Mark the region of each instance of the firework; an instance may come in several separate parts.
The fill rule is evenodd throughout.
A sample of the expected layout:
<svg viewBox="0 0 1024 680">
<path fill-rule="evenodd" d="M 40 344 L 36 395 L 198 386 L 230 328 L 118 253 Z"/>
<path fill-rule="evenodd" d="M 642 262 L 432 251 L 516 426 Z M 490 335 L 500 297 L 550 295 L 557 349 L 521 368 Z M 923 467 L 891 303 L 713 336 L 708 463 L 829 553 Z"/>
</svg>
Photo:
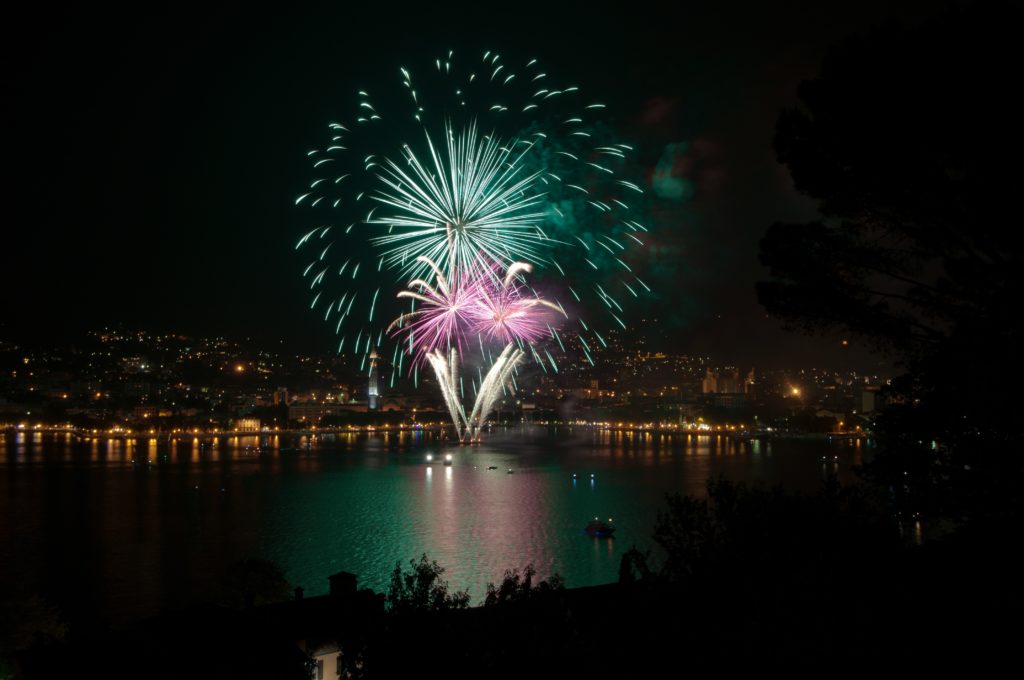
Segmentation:
<svg viewBox="0 0 1024 680">
<path fill-rule="evenodd" d="M 309 282 L 311 304 L 340 335 L 338 349 L 367 357 L 372 350 L 386 356 L 385 337 L 393 341 L 391 385 L 407 357 L 415 381 L 420 366 L 431 365 L 458 433 L 474 439 L 525 356 L 530 355 L 544 370 L 558 370 L 551 352 L 540 346 L 548 337 L 566 351 L 555 321 L 574 321 L 563 332 L 578 337 L 578 348 L 592 364 L 590 347 L 605 344 L 599 330 L 614 323 L 623 328 L 623 301 L 650 289 L 634 273 L 628 261 L 643 243 L 641 186 L 625 178 L 631 147 L 614 139 L 602 120 L 606 105 L 585 96 L 577 85 L 558 82 L 533 59 L 514 63 L 490 52 L 460 68 L 451 52 L 422 69 L 399 68 L 396 87 L 356 93 L 353 115 L 330 124 L 330 141 L 307 153 L 316 176 L 294 203 L 309 209 L 316 222 L 295 247 L 313 255 L 302 273 Z M 476 398 L 469 417 L 461 405 L 465 390 L 457 366 L 466 359 L 470 341 L 479 346 L 481 366 L 468 382 Z M 536 271 L 544 299 L 525 283 L 525 274 Z M 559 260 L 575 250 L 571 277 Z M 601 319 L 585 321 L 580 314 L 601 309 Z M 395 298 L 386 291 L 407 282 L 406 289 Z M 388 328 L 381 324 L 382 312 L 394 321 Z M 505 347 L 494 358 L 492 343 Z M 571 294 L 569 309 L 558 299 Z"/>
<path fill-rule="evenodd" d="M 498 398 L 510 381 L 510 377 L 524 355 L 523 349 L 515 348 L 510 342 L 495 361 L 482 381 L 471 415 L 466 420 L 465 432 L 470 441 L 479 441 L 481 431 L 489 416 L 492 409 Z"/>
<path fill-rule="evenodd" d="M 434 371 L 444 400 L 453 422 L 457 439 L 461 441 L 469 425 L 458 394 L 458 355 L 455 349 L 451 347 L 447 356 L 438 349 L 432 350 L 426 354 L 427 359 Z"/>
<path fill-rule="evenodd" d="M 525 295 L 519 278 L 533 269 L 526 263 L 514 263 L 502 274 L 498 265 L 484 266 L 485 258 L 481 255 L 455 271 L 453 281 L 431 260 L 421 255 L 419 259 L 433 272 L 434 285 L 422 279 L 410 280 L 409 289 L 398 293 L 398 297 L 420 302 L 420 308 L 397 318 L 389 328 L 394 334 L 405 334 L 409 353 L 430 364 L 433 369 L 459 439 L 478 439 L 480 431 L 500 394 L 508 388 L 511 374 L 525 354 L 522 348 L 514 348 L 513 343 L 532 343 L 538 341 L 550 326 L 543 310 L 559 308 L 538 297 Z M 506 345 L 480 381 L 473 409 L 468 418 L 459 398 L 458 353 L 467 338 L 475 335 L 483 349 L 485 341 L 499 340 Z"/>
<path fill-rule="evenodd" d="M 560 307 L 538 297 L 527 295 L 518 278 L 521 274 L 532 272 L 532 267 L 529 263 L 517 262 L 509 266 L 504 276 L 499 278 L 493 270 L 482 275 L 482 284 L 468 309 L 469 330 L 488 340 L 496 340 L 502 342 L 535 343 L 549 333 L 550 319 L 544 308 L 564 313 Z"/>
<path fill-rule="evenodd" d="M 443 272 L 437 264 L 427 257 L 419 256 L 416 260 L 431 271 L 434 281 L 433 285 L 422 279 L 414 279 L 408 283 L 409 290 L 399 292 L 397 297 L 419 302 L 420 306 L 400 316 L 387 329 L 394 333 L 405 333 L 410 352 L 422 360 L 436 349 L 462 348 L 469 326 L 470 315 L 482 297 L 485 280 L 477 274 L 477 268 L 470 264 L 453 272 L 451 278 Z"/>
<path fill-rule="evenodd" d="M 530 146 L 521 147 L 516 140 L 506 144 L 492 136 L 480 137 L 474 124 L 457 136 L 450 127 L 446 129 L 446 159 L 437 151 L 429 134 L 424 132 L 431 162 L 425 166 L 408 145 L 403 150 L 408 170 L 387 158 L 382 164 L 380 178 L 385 187 L 371 196 L 385 208 L 370 218 L 369 223 L 388 227 L 389 235 L 371 238 L 373 244 L 386 247 L 383 256 L 383 266 L 396 267 L 410 275 L 421 275 L 423 262 L 432 262 L 449 272 L 476 268 L 481 257 L 498 262 L 508 262 L 518 257 L 539 260 L 546 237 L 539 226 L 544 214 L 536 210 L 545 198 L 538 188 L 540 172 L 526 173 L 520 163 Z"/>
<path fill-rule="evenodd" d="M 575 84 L 559 80 L 535 59 L 509 60 L 492 51 L 464 59 L 450 53 L 417 66 L 397 69 L 394 79 L 374 79 L 375 86 L 356 91 L 350 113 L 330 123 L 326 143 L 307 152 L 315 176 L 295 200 L 315 220 L 296 247 L 312 256 L 304 265 L 312 308 L 319 311 L 338 336 L 338 350 L 365 356 L 372 348 L 383 354 L 383 326 L 400 311 L 387 291 L 396 284 L 432 275 L 419 256 L 427 257 L 449 275 L 481 253 L 505 266 L 518 261 L 532 262 L 551 299 L 575 319 L 588 318 L 565 332 L 580 335 L 586 346 L 598 345 L 600 328 L 621 327 L 625 301 L 648 290 L 629 265 L 643 244 L 642 187 L 629 178 L 631 146 L 616 140 L 604 122 L 608 109 Z M 566 276 L 566 257 L 573 257 L 572 276 Z"/>
</svg>

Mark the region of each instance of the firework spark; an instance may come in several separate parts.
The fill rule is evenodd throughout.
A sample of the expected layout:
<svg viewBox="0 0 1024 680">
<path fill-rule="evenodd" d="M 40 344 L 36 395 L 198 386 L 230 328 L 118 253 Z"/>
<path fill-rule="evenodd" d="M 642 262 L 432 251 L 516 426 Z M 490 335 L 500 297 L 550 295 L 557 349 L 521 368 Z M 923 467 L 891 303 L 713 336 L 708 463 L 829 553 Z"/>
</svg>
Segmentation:
<svg viewBox="0 0 1024 680">
<path fill-rule="evenodd" d="M 532 343 L 537 342 L 547 335 L 550 327 L 549 315 L 545 313 L 545 308 L 564 313 L 560 307 L 538 297 L 527 295 L 519 279 L 522 273 L 532 272 L 532 267 L 529 263 L 516 262 L 509 266 L 504 276 L 500 277 L 493 269 L 482 274 L 483 283 L 468 309 L 469 330 L 487 339 L 503 342 Z"/>
<path fill-rule="evenodd" d="M 454 348 L 462 349 L 468 328 L 471 310 L 475 308 L 482 294 L 484 280 L 476 274 L 476 268 L 471 265 L 455 271 L 451 277 L 447 276 L 435 262 L 424 256 L 418 256 L 417 261 L 433 273 L 434 284 L 419 278 L 409 281 L 408 290 L 399 292 L 397 297 L 419 302 L 420 306 L 398 317 L 387 329 L 394 334 L 405 333 L 410 352 L 422 361 L 435 350 Z"/>
<path fill-rule="evenodd" d="M 523 350 L 515 347 L 511 344 L 506 345 L 500 355 L 495 361 L 482 381 L 471 415 L 466 420 L 465 432 L 470 441 L 479 441 L 481 431 L 499 397 L 510 382 L 511 375 L 525 354 Z"/>
<path fill-rule="evenodd" d="M 455 429 L 456 437 L 461 441 L 469 427 L 468 421 L 458 395 L 458 355 L 455 349 L 451 347 L 447 356 L 438 349 L 431 351 L 426 354 L 427 359 L 434 371 L 444 400 L 450 414 Z"/>
<path fill-rule="evenodd" d="M 474 268 L 481 257 L 498 262 L 509 262 L 517 258 L 541 259 L 545 242 L 550 240 L 538 226 L 545 215 L 536 208 L 545 201 L 539 180 L 542 172 L 526 173 L 520 162 L 532 144 L 510 141 L 507 145 L 493 136 L 479 136 L 475 123 L 458 135 L 450 128 L 446 128 L 446 160 L 437 150 L 429 134 L 424 131 L 431 162 L 423 164 L 407 144 L 403 150 L 408 170 L 387 158 L 383 162 L 380 178 L 385 187 L 371 196 L 386 208 L 370 219 L 369 224 L 388 226 L 390 234 L 371 239 L 372 244 L 385 247 L 383 265 L 400 268 L 407 275 L 422 276 L 424 257 L 448 272 Z"/>
</svg>

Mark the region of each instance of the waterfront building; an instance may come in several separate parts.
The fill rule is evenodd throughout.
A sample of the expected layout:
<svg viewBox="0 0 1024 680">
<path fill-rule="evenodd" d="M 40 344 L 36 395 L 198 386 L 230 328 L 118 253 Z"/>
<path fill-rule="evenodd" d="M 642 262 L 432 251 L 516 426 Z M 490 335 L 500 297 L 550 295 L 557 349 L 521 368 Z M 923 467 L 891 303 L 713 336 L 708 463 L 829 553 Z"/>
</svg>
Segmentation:
<svg viewBox="0 0 1024 680">
<path fill-rule="evenodd" d="M 368 388 L 368 396 L 367 405 L 369 410 L 376 411 L 379 406 L 378 370 L 377 365 L 378 356 L 375 350 L 370 353 L 370 362 Z"/>
</svg>

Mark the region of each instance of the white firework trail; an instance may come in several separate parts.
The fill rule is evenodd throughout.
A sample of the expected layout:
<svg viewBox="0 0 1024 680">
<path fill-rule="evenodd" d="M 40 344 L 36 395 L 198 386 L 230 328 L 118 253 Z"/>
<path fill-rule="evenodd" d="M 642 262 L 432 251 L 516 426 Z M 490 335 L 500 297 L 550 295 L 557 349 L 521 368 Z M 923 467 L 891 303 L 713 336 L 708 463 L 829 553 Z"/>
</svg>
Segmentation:
<svg viewBox="0 0 1024 680">
<path fill-rule="evenodd" d="M 461 442 L 468 427 L 468 421 L 459 396 L 458 359 L 457 349 L 451 348 L 448 357 L 438 349 L 433 350 L 426 355 L 428 361 L 433 369 L 455 429 L 456 436 Z"/>
<path fill-rule="evenodd" d="M 497 400 L 510 384 L 511 375 L 524 356 L 524 351 L 509 343 L 494 362 L 482 381 L 476 397 L 474 407 L 469 417 L 466 421 L 466 432 L 470 441 L 478 441 L 483 427 L 487 420 Z"/>
</svg>

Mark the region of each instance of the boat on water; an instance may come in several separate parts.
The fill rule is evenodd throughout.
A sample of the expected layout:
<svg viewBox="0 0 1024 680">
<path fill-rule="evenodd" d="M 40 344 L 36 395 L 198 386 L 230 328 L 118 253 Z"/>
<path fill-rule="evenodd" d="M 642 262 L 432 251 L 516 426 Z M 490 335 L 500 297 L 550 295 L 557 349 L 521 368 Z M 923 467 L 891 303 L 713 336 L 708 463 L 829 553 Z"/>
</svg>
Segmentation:
<svg viewBox="0 0 1024 680">
<path fill-rule="evenodd" d="M 487 467 L 488 470 L 496 470 L 497 468 L 497 466 L 493 465 Z"/>
<path fill-rule="evenodd" d="M 585 528 L 585 533 L 592 537 L 599 538 L 611 538 L 616 528 L 612 525 L 613 521 L 610 517 L 607 522 L 601 521 L 596 517 L 588 523 Z"/>
</svg>

